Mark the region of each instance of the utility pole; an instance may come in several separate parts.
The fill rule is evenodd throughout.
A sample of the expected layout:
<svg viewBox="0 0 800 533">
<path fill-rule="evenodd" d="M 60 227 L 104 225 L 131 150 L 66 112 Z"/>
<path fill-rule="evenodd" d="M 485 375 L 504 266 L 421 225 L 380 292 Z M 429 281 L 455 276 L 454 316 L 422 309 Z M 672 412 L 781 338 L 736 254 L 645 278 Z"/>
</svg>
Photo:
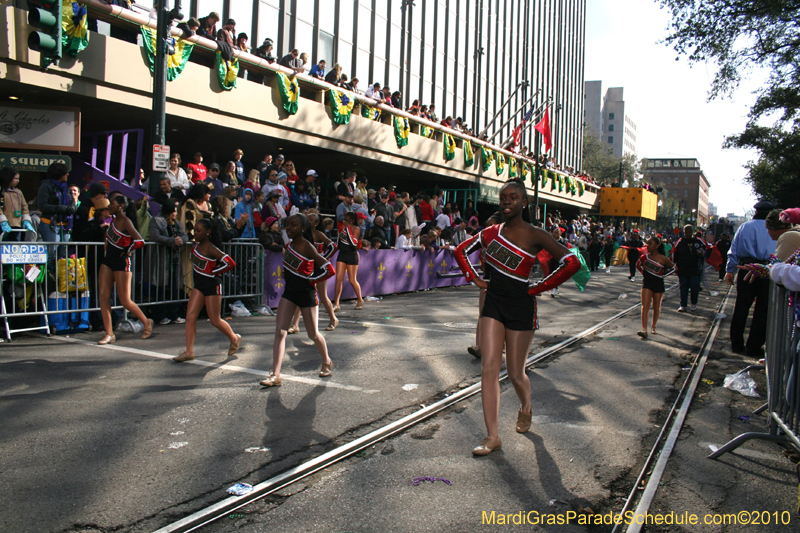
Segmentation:
<svg viewBox="0 0 800 533">
<path fill-rule="evenodd" d="M 160 0 L 157 15 L 157 36 L 156 41 L 157 45 L 154 72 L 152 113 L 151 124 L 151 144 L 156 145 L 164 145 L 166 141 L 165 129 L 166 125 L 166 112 L 167 56 L 174 52 L 174 41 L 171 33 L 172 19 L 182 19 L 180 0 L 175 0 L 175 8 L 169 11 L 169 0 Z M 153 170 L 148 181 L 148 193 L 152 198 L 159 190 L 159 182 L 166 172 Z"/>
</svg>

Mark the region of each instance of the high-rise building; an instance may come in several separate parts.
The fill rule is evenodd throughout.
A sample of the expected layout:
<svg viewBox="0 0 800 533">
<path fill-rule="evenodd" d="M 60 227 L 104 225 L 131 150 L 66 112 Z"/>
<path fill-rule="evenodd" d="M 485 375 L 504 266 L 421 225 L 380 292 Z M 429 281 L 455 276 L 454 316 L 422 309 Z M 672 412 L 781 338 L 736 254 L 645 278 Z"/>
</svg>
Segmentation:
<svg viewBox="0 0 800 533">
<path fill-rule="evenodd" d="M 647 158 L 645 166 L 645 173 L 651 183 L 657 187 L 662 187 L 664 200 L 675 199 L 680 207 L 680 211 L 685 216 L 695 212 L 697 225 L 707 225 L 709 221 L 709 191 L 710 185 L 697 159 Z"/>
<path fill-rule="evenodd" d="M 628 114 L 624 98 L 624 91 L 623 87 L 604 88 L 602 81 L 586 81 L 584 89 L 585 124 L 587 129 L 593 132 L 607 144 L 610 151 L 615 157 L 620 158 L 630 155 L 636 155 L 637 129 L 636 125 Z"/>
</svg>

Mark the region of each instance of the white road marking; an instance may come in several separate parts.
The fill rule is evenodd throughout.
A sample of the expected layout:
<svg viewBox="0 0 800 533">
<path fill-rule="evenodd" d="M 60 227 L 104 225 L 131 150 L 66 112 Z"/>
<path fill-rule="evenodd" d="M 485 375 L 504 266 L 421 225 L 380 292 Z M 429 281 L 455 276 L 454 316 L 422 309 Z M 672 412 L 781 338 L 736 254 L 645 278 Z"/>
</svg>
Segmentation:
<svg viewBox="0 0 800 533">
<path fill-rule="evenodd" d="M 443 329 L 427 328 L 407 326 L 403 326 L 378 322 L 373 322 L 359 321 L 340 319 L 340 323 L 349 323 L 368 326 L 375 326 L 391 328 L 405 329 L 454 334 L 454 335 L 458 334 L 474 336 L 475 332 L 473 331 L 467 331 L 451 329 Z"/>
<path fill-rule="evenodd" d="M 54 336 L 52 338 L 66 342 L 96 347 L 97 348 L 130 353 L 167 360 L 171 360 L 176 356 L 152 351 L 114 345 L 100 345 L 72 338 Z M 362 388 L 354 386 L 341 384 L 331 381 L 289 375 L 282 373 L 281 378 L 288 381 L 294 381 L 315 386 L 323 386 L 359 392 L 364 392 L 370 394 L 380 392 L 377 390 L 366 390 Z M 181 364 L 191 364 L 208 367 L 217 368 L 264 377 L 267 377 L 272 373 L 268 371 L 243 367 L 234 365 L 217 363 L 195 359 L 191 361 L 187 361 Z"/>
</svg>

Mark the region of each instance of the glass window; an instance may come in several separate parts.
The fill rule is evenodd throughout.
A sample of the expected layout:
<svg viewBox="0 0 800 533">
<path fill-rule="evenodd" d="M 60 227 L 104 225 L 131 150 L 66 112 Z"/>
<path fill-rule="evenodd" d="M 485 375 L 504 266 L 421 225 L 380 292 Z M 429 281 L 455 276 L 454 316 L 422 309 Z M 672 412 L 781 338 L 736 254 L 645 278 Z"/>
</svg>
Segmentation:
<svg viewBox="0 0 800 533">
<path fill-rule="evenodd" d="M 608 139 L 608 143 L 613 144 L 614 140 L 614 137 L 613 136 L 609 136 Z"/>
<path fill-rule="evenodd" d="M 296 12 L 295 14 L 299 20 L 300 19 L 304 20 L 313 24 L 315 7 L 315 0 L 296 0 Z"/>
<path fill-rule="evenodd" d="M 385 29 L 387 24 L 387 20 L 376 16 L 375 24 L 376 26 L 374 39 L 375 41 L 373 50 L 376 56 L 382 59 L 386 59 L 386 33 Z"/>
<path fill-rule="evenodd" d="M 278 49 L 277 43 L 279 23 L 279 9 L 262 3 L 259 10 L 258 31 L 258 37 L 260 42 L 252 44 L 259 47 L 266 37 L 272 39 L 274 44 L 275 50 L 272 54 L 279 57 L 279 53 L 284 51 Z"/>
<path fill-rule="evenodd" d="M 435 32 L 436 38 L 436 47 L 438 52 L 444 52 L 445 40 L 445 19 L 447 11 L 443 4 L 439 4 L 438 9 L 438 14 L 437 31 Z M 431 19 L 434 18 L 430 14 Z"/>
<path fill-rule="evenodd" d="M 399 85 L 400 73 L 400 69 L 398 65 L 394 67 L 390 68 L 389 75 L 388 83 L 392 91 L 398 90 Z M 384 80 L 378 79 L 376 74 L 376 81 L 381 81 L 385 86 Z M 383 76 L 382 72 L 380 75 Z"/>
<path fill-rule="evenodd" d="M 454 118 L 463 114 L 464 104 L 464 100 L 459 94 L 456 99 L 456 107 L 452 114 L 453 114 Z"/>
<path fill-rule="evenodd" d="M 389 40 L 390 44 L 390 63 L 398 67 L 400 66 L 400 56 L 401 50 L 400 43 L 401 29 L 399 25 L 392 24 L 391 31 L 391 36 Z"/>
<path fill-rule="evenodd" d="M 302 21 L 298 20 L 296 22 L 296 29 L 295 40 L 293 48 L 297 48 L 301 53 L 305 52 L 310 54 L 313 41 L 313 29 L 312 25 Z M 317 62 L 316 58 L 312 58 L 313 63 Z M 310 65 L 306 65 L 307 68 L 310 68 Z"/>
<path fill-rule="evenodd" d="M 609 120 L 614 120 L 615 116 L 615 114 L 613 113 L 609 113 Z"/>
<path fill-rule="evenodd" d="M 420 98 L 419 92 L 420 90 L 420 77 L 415 75 L 410 76 L 409 94 L 407 95 L 409 103 L 416 99 Z M 402 89 L 401 92 L 405 92 Z"/>
<path fill-rule="evenodd" d="M 319 32 L 318 49 L 318 57 L 321 59 L 326 59 L 329 68 L 333 66 L 334 62 L 333 56 L 334 39 L 333 35 L 323 32 Z M 345 63 L 349 65 L 349 60 Z M 348 73 L 345 69 L 343 72 Z"/>
<path fill-rule="evenodd" d="M 408 66 L 409 72 L 419 75 L 421 68 L 421 40 L 417 38 L 413 38 L 411 45 L 411 58 L 410 62 Z"/>
<path fill-rule="evenodd" d="M 236 34 L 244 33 L 248 35 L 249 39 L 247 46 L 250 48 L 257 47 L 260 43 L 256 44 L 253 40 L 253 14 L 252 3 L 244 5 L 240 4 L 235 7 L 231 6 L 231 13 L 230 18 L 236 20 Z"/>
<path fill-rule="evenodd" d="M 423 81 L 423 90 L 421 98 L 423 104 L 428 105 L 432 100 L 432 84 L 426 81 Z"/>
<path fill-rule="evenodd" d="M 359 48 L 357 52 L 357 62 L 356 69 L 359 74 L 359 77 L 367 78 L 369 74 L 370 64 L 370 56 L 369 52 Z M 382 83 L 381 77 L 384 75 L 381 73 L 375 73 L 374 75 L 376 79 L 372 80 L 370 83 L 377 81 Z"/>
<path fill-rule="evenodd" d="M 433 77 L 432 75 L 433 71 L 433 48 L 430 46 L 425 46 L 424 51 L 424 67 L 423 78 L 428 82 L 432 81 Z"/>
<path fill-rule="evenodd" d="M 359 3 L 364 6 L 366 6 L 371 8 L 372 2 L 371 0 L 359 0 Z"/>
<path fill-rule="evenodd" d="M 686 189 L 684 189 L 684 197 L 688 197 L 688 190 Z"/>
<path fill-rule="evenodd" d="M 349 72 L 352 67 L 352 45 L 341 40 L 339 40 L 338 47 L 338 54 L 335 62 L 342 64 L 345 70 Z M 365 86 L 368 81 L 366 78 L 367 71 L 365 70 L 365 76 L 363 79 Z M 353 76 L 358 76 L 358 73 L 352 72 Z"/>
<path fill-rule="evenodd" d="M 434 24 L 434 11 L 435 7 L 433 3 L 426 3 L 425 9 L 426 9 L 424 24 L 425 26 L 424 39 L 426 44 L 431 45 L 435 42 L 437 33 Z M 419 14 L 423 13 L 420 9 Z"/>
<path fill-rule="evenodd" d="M 388 18 L 388 9 L 387 7 L 390 0 L 375 0 L 375 11 L 377 15 L 384 18 Z"/>
<path fill-rule="evenodd" d="M 687 176 L 686 175 L 684 183 L 687 184 L 689 184 L 689 177 Z"/>
<path fill-rule="evenodd" d="M 608 127 L 608 131 L 614 131 L 614 125 L 612 124 L 611 123 Z"/>
<path fill-rule="evenodd" d="M 443 86 L 444 72 L 444 54 L 437 51 L 436 56 L 436 64 L 435 68 L 436 76 L 436 86 L 440 88 L 444 87 Z"/>
<path fill-rule="evenodd" d="M 669 177 L 666 177 L 666 182 L 667 184 L 671 184 L 671 177 L 667 176 Z"/>
<path fill-rule="evenodd" d="M 470 107 L 474 101 L 474 73 L 468 70 L 466 80 L 467 86 L 466 95 L 466 99 Z"/>
<path fill-rule="evenodd" d="M 358 40 L 358 47 L 367 50 L 370 50 L 371 26 L 372 21 L 371 19 L 372 12 L 362 5 L 359 8 L 359 16 L 357 32 Z"/>
<path fill-rule="evenodd" d="M 352 2 L 343 1 L 345 2 L 340 2 L 339 13 L 339 27 L 338 36 L 339 38 L 351 43 L 353 42 L 353 30 L 354 6 Z"/>
<path fill-rule="evenodd" d="M 197 0 L 197 7 L 198 17 L 201 18 L 206 16 L 212 12 L 216 12 L 221 15 L 223 14 L 223 0 Z M 220 23 L 218 23 L 217 27 L 220 28 Z"/>
<path fill-rule="evenodd" d="M 325 31 L 331 34 L 335 34 L 335 2 L 322 0 L 324 1 L 319 2 L 319 27 L 321 31 Z"/>
<path fill-rule="evenodd" d="M 456 49 L 455 36 L 455 24 L 451 24 L 447 30 L 448 35 L 447 40 L 447 52 L 452 58 L 455 54 Z M 440 31 L 444 32 L 444 26 L 440 24 Z M 451 14 L 452 17 L 452 11 Z M 450 19 L 453 20 L 453 18 Z"/>
<path fill-rule="evenodd" d="M 373 70 L 373 76 L 377 81 L 385 79 L 385 68 L 386 64 L 384 60 L 376 58 L 373 58 L 374 63 Z"/>
</svg>

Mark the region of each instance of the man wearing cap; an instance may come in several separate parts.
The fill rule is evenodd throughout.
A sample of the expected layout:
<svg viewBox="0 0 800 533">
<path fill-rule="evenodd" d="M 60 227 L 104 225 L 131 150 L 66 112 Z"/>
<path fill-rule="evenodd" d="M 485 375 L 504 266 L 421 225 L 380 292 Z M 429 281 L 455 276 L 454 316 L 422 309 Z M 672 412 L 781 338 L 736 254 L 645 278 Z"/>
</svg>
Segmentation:
<svg viewBox="0 0 800 533">
<path fill-rule="evenodd" d="M 746 352 L 748 356 L 762 358 L 763 354 L 763 347 L 765 343 L 769 294 L 769 280 L 758 278 L 752 283 L 744 279 L 746 271 L 737 269 L 737 266 L 754 263 L 766 264 L 776 249 L 776 242 L 770 238 L 765 221 L 770 211 L 775 208 L 775 204 L 768 201 L 759 201 L 754 207 L 756 211 L 753 219 L 741 225 L 734 236 L 728 255 L 725 280 L 732 285 L 734 281 L 734 275 L 738 272 L 736 281 L 737 291 L 736 302 L 730 328 L 731 348 L 736 353 Z M 744 332 L 749 312 L 755 300 L 755 307 L 747 342 L 744 341 Z"/>
<path fill-rule="evenodd" d="M 305 181 L 306 181 L 308 193 L 315 202 L 315 207 L 319 207 L 319 201 L 317 187 L 315 182 L 318 175 L 316 171 L 310 168 L 307 172 Z"/>
<path fill-rule="evenodd" d="M 354 197 L 352 193 L 347 192 L 343 195 L 343 201 L 337 206 L 336 211 L 336 217 L 339 229 L 341 232 L 341 227 L 343 226 L 345 214 L 354 210 L 352 206 Z"/>
<path fill-rule="evenodd" d="M 94 205 L 95 201 L 106 197 L 107 191 L 104 185 L 93 181 L 89 186 L 83 200 L 78 207 L 73 217 L 73 227 L 72 240 L 82 242 L 89 224 L 93 220 L 95 210 Z"/>
<path fill-rule="evenodd" d="M 210 199 L 213 199 L 221 194 L 224 190 L 225 186 L 219 178 L 220 171 L 220 167 L 216 162 L 210 166 L 208 177 L 203 182 L 209 187 Z"/>
</svg>

